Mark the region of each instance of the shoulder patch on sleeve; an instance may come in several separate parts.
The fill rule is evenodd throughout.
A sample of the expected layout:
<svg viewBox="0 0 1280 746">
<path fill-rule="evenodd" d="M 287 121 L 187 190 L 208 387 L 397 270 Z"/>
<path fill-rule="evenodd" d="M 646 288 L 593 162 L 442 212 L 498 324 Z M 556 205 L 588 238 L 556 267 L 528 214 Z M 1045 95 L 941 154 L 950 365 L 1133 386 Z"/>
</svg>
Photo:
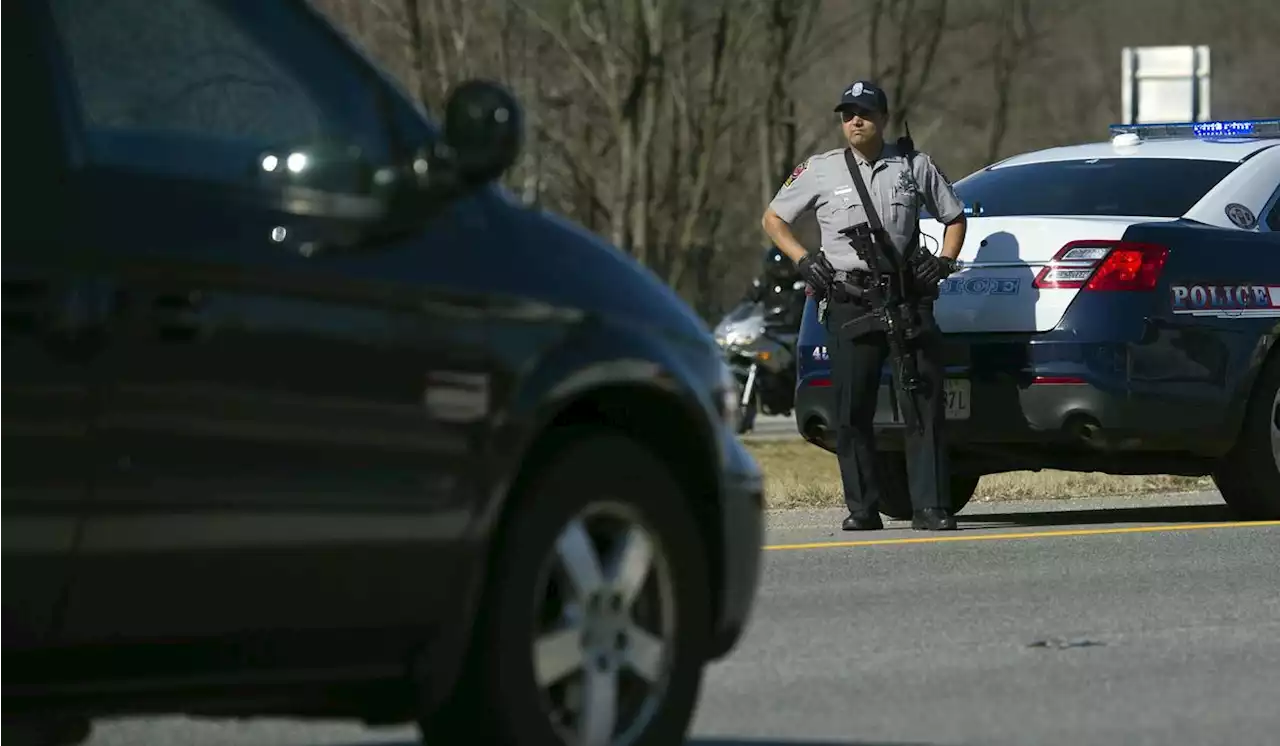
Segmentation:
<svg viewBox="0 0 1280 746">
<path fill-rule="evenodd" d="M 790 175 L 785 181 L 782 188 L 789 188 L 795 181 L 808 167 L 811 159 L 807 158 L 796 166 Z"/>
<path fill-rule="evenodd" d="M 941 178 L 946 186 L 951 186 L 953 182 L 948 176 L 937 161 L 928 155 L 922 153 L 919 155 L 925 155 L 924 159 L 928 167 L 931 167 Z"/>
</svg>

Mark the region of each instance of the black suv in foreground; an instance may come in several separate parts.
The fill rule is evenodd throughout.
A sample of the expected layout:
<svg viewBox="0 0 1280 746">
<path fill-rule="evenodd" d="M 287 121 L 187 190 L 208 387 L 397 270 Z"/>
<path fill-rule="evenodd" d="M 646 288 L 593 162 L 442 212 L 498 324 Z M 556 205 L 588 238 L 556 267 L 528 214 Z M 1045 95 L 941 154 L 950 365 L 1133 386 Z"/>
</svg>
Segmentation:
<svg viewBox="0 0 1280 746">
<path fill-rule="evenodd" d="M 473 82 L 455 89 L 440 133 L 395 85 L 304 2 L 248 0 L 21 0 L 7 4 L 11 80 L 9 236 L 3 259 L 4 713 L 6 744 L 80 741 L 95 718 L 151 713 L 349 718 L 382 724 L 420 722 L 427 743 L 678 744 L 692 716 L 704 665 L 734 648 L 754 602 L 762 541 L 762 474 L 734 436 L 736 388 L 707 327 L 664 284 L 621 252 L 561 219 L 514 204 L 494 181 L 513 161 L 521 138 L 519 108 L 499 87 Z"/>
</svg>

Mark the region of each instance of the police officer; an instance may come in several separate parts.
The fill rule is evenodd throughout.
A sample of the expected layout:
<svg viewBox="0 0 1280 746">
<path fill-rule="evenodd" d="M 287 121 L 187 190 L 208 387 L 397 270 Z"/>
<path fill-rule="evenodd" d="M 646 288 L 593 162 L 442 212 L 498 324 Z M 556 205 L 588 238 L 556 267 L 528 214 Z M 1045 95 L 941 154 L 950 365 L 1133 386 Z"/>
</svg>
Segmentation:
<svg viewBox="0 0 1280 746">
<path fill-rule="evenodd" d="M 855 185 L 846 152 L 850 152 L 884 230 L 880 233 L 899 259 L 918 241 L 918 211 L 923 205 L 946 226 L 940 257 L 922 248 L 912 250 L 911 273 L 915 279 L 920 335 L 913 347 L 918 371 L 928 384 L 918 399 L 924 434 L 908 431 L 906 438 L 907 479 L 913 506 L 913 528 L 920 530 L 953 530 L 957 527 L 950 512 L 949 469 L 941 430 L 944 420 L 940 353 L 941 335 L 932 314 L 938 282 L 953 271 L 967 231 L 963 207 L 952 187 L 927 154 L 907 151 L 903 141 L 888 144 L 883 137 L 888 117 L 887 95 L 871 81 L 857 81 L 845 89 L 836 108 L 847 147 L 813 155 L 797 165 L 773 198 L 762 219 L 763 229 L 793 262 L 818 295 L 829 297 L 825 321 L 836 396 L 837 454 L 849 516 L 843 521 L 844 530 L 875 530 L 883 527 L 878 510 L 880 491 L 873 427 L 882 367 L 889 354 L 888 338 L 882 331 L 847 340 L 833 333 L 844 324 L 869 312 L 868 307 L 837 292 L 841 282 L 866 286 L 870 269 L 840 230 L 871 220 Z M 798 242 L 789 226 L 807 210 L 814 210 L 821 231 L 822 249 L 812 255 Z"/>
</svg>

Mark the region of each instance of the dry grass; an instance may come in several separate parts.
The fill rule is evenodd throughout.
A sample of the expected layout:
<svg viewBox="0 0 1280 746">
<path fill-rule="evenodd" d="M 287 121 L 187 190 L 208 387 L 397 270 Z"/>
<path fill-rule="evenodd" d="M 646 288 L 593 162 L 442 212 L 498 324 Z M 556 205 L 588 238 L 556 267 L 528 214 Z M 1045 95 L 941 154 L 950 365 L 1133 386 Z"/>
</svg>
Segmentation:
<svg viewBox="0 0 1280 746">
<path fill-rule="evenodd" d="M 981 479 L 974 497 L 974 501 L 1062 498 L 1214 489 L 1211 479 L 1160 475 L 1146 476 L 1116 476 L 1098 473 L 1047 471 L 1039 472 L 1013 472 L 986 476 Z M 748 442 L 744 444 L 757 460 L 766 476 L 767 501 L 770 508 L 811 507 L 836 507 L 844 504 L 835 456 L 817 447 L 798 441 L 779 442 Z"/>
</svg>

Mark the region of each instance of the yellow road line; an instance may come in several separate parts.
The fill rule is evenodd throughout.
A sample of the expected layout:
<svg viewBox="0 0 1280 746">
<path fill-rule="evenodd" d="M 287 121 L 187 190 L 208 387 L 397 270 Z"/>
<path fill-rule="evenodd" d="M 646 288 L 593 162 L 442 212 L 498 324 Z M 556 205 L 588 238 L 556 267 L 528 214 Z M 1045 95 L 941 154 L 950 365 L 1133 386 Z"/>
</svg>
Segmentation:
<svg viewBox="0 0 1280 746">
<path fill-rule="evenodd" d="M 893 539 L 881 539 L 766 545 L 763 549 L 772 551 L 907 544 L 1024 539 L 1073 536 L 1093 536 L 1111 534 L 1166 532 L 1221 528 L 1235 528 L 1280 526 L 1280 520 L 1275 521 L 1229 522 L 1095 529 L 1082 529 L 1013 533 L 969 534 Z"/>
</svg>

